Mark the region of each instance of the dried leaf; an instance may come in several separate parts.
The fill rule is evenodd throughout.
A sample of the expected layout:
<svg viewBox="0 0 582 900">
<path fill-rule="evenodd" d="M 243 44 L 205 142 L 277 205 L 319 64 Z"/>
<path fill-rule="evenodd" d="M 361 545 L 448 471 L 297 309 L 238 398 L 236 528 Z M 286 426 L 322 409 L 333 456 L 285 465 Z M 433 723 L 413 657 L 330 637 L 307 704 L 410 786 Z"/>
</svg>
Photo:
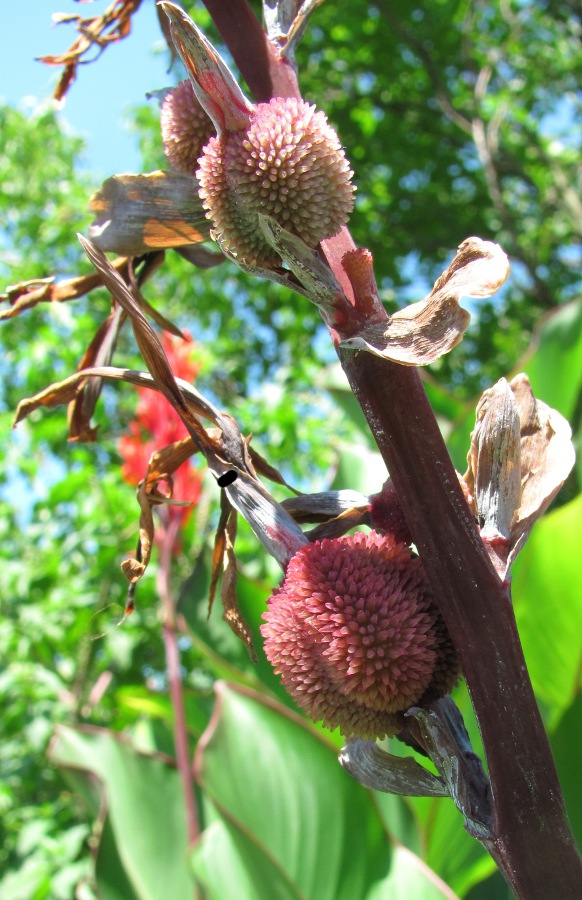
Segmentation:
<svg viewBox="0 0 582 900">
<path fill-rule="evenodd" d="M 221 598 L 223 606 L 223 618 L 235 634 L 245 644 L 253 662 L 257 661 L 253 645 L 252 633 L 240 610 L 236 593 L 237 572 L 234 548 L 237 526 L 237 514 L 224 493 L 221 497 L 221 514 L 215 536 L 212 558 L 212 565 L 211 582 L 209 591 L 208 614 L 210 616 L 218 581 L 222 573 L 221 592 Z"/>
<path fill-rule="evenodd" d="M 484 393 L 477 408 L 476 425 L 471 437 L 470 470 L 468 485 L 475 498 L 482 537 L 494 537 L 500 534 L 509 544 L 511 525 L 520 504 L 521 490 L 520 427 L 518 410 L 512 391 L 506 380 L 502 378 L 493 388 Z"/>
<path fill-rule="evenodd" d="M 271 481 L 286 487 L 295 494 L 301 493 L 287 483 L 279 471 L 273 466 L 247 442 L 247 445 L 251 462 L 257 472 L 267 478 Z"/>
<path fill-rule="evenodd" d="M 365 510 L 360 507 L 354 507 L 306 532 L 306 535 L 311 542 L 326 539 L 334 539 L 342 536 L 346 534 L 352 529 L 368 523 L 369 514 L 367 509 Z"/>
<path fill-rule="evenodd" d="M 506 256 L 499 246 L 472 236 L 462 243 L 452 263 L 436 282 L 430 294 L 425 300 L 407 307 L 389 317 L 388 324 L 372 324 L 362 329 L 358 334 L 343 341 L 340 346 L 352 350 L 363 350 L 404 365 L 427 365 L 449 351 L 461 340 L 470 320 L 469 314 L 458 305 L 461 296 L 481 297 L 490 296 L 503 284 L 509 273 L 509 264 Z"/>
<path fill-rule="evenodd" d="M 511 549 L 508 561 L 508 568 L 523 547 L 535 522 L 546 510 L 561 488 L 575 463 L 575 454 L 570 426 L 567 420 L 558 412 L 533 396 L 529 380 L 525 374 L 519 374 L 510 383 L 519 413 L 521 440 L 521 500 L 518 513 L 512 525 L 511 534 Z"/>
<path fill-rule="evenodd" d="M 138 256 L 154 249 L 165 249 L 194 245 L 210 239 L 210 227 L 198 195 L 198 184 L 193 176 L 177 172 L 156 171 L 148 174 L 138 175 L 116 175 L 107 179 L 90 201 L 89 210 L 96 215 L 88 233 L 95 246 L 104 251 L 118 253 L 129 256 Z"/>
<path fill-rule="evenodd" d="M 209 450 L 216 450 L 197 417 L 191 411 L 180 391 L 160 341 L 128 287 L 112 267 L 104 253 L 82 236 L 78 235 L 79 240 L 88 256 L 100 273 L 104 284 L 129 316 L 131 320 L 137 344 L 157 387 L 170 403 L 179 415 L 199 448 L 205 447 Z"/>
<path fill-rule="evenodd" d="M 131 558 L 123 561 L 121 565 L 122 572 L 130 584 L 134 584 L 143 576 L 150 561 L 155 532 L 152 503 L 146 488 L 145 479 L 139 484 L 136 494 L 140 509 L 138 552 L 135 559 Z"/>
<path fill-rule="evenodd" d="M 114 367 L 93 367 L 78 372 L 61 382 L 55 383 L 33 397 L 21 401 L 17 409 L 15 425 L 36 409 L 43 406 L 52 407 L 69 402 L 88 377 L 93 376 L 126 382 L 138 387 L 145 387 L 155 390 L 160 390 L 149 373 Z M 219 425 L 224 424 L 225 419 L 193 386 L 181 379 L 175 379 L 187 405 L 196 413 Z M 218 436 L 211 428 L 208 432 L 214 440 Z M 229 428 L 230 423 L 226 420 Z"/>
<path fill-rule="evenodd" d="M 468 459 L 469 467 L 464 479 L 470 493 L 474 494 L 484 539 L 494 538 L 496 532 L 505 540 L 503 578 L 523 546 L 535 522 L 545 511 L 560 489 L 574 464 L 575 456 L 569 423 L 556 411 L 534 397 L 527 376 L 520 373 L 508 385 L 504 378 L 491 389 L 484 393 L 477 407 L 476 426 L 472 434 Z M 499 549 L 494 547 L 495 554 L 501 556 Z"/>
<path fill-rule="evenodd" d="M 450 796 L 442 778 L 434 775 L 410 757 L 401 757 L 388 753 L 379 747 L 375 742 L 356 739 L 348 742 L 339 755 L 339 761 L 342 767 L 363 785 L 371 789 L 383 792 L 407 796 L 426 796 L 435 797 Z"/>
<path fill-rule="evenodd" d="M 99 376 L 93 376 L 83 385 L 69 405 L 68 414 L 69 433 L 68 440 L 74 442 L 93 442 L 97 440 L 97 428 L 91 427 L 91 419 L 101 392 L 102 380 Z M 80 362 L 78 367 L 78 371 L 95 366 L 108 365 L 112 357 L 121 325 L 125 317 L 121 307 L 115 306 L 108 318 L 99 328 Z"/>
<path fill-rule="evenodd" d="M 74 400 L 78 392 L 86 381 L 89 375 L 94 373 L 81 372 L 59 383 L 55 383 L 32 397 L 22 400 L 18 405 L 13 426 L 14 427 L 38 408 L 43 407 L 51 408 L 68 403 Z"/>
<path fill-rule="evenodd" d="M 55 66 L 64 65 L 65 70 L 55 91 L 54 99 L 61 104 L 76 74 L 77 65 L 92 61 L 83 58 L 92 47 L 97 47 L 97 57 L 107 44 L 116 42 L 126 37 L 130 33 L 131 17 L 140 6 L 142 0 L 114 0 L 102 15 L 86 18 L 71 15 L 59 16 L 55 20 L 58 24 L 76 22 L 76 29 L 80 36 L 73 43 L 65 54 L 40 57 L 39 61 Z"/>
<path fill-rule="evenodd" d="M 208 616 L 210 616 L 215 597 L 216 589 L 222 570 L 223 561 L 226 544 L 226 529 L 229 519 L 232 515 L 236 516 L 236 511 L 234 511 L 226 495 L 222 492 L 220 503 L 221 512 L 219 521 L 216 529 L 212 555 L 211 574 L 211 580 L 209 589 L 208 606 Z"/>
<path fill-rule="evenodd" d="M 94 289 L 102 287 L 102 280 L 97 272 L 86 276 L 80 276 L 55 283 L 54 277 L 43 279 L 35 279 L 8 286 L 4 294 L 0 295 L 0 300 L 7 301 L 13 304 L 10 308 L 0 313 L 0 320 L 12 318 L 27 309 L 32 308 L 41 302 L 53 303 L 73 300 L 85 295 Z M 111 261 L 111 265 L 125 278 L 129 270 L 129 259 L 122 257 Z"/>
<path fill-rule="evenodd" d="M 140 508 L 139 533 L 138 548 L 135 559 L 125 559 L 121 565 L 122 572 L 131 584 L 135 584 L 144 574 L 149 563 L 155 534 L 155 527 L 153 515 L 153 507 L 171 501 L 173 485 L 171 476 L 180 466 L 197 451 L 192 438 L 185 438 L 156 451 L 151 455 L 146 472 L 137 489 L 136 494 Z M 168 486 L 170 494 L 159 492 L 159 485 L 162 481 Z"/>
<path fill-rule="evenodd" d="M 144 477 L 145 486 L 148 493 L 153 493 L 159 481 L 169 481 L 170 476 L 191 457 L 198 452 L 197 448 L 191 438 L 187 437 L 157 450 L 151 455 L 146 473 Z"/>
<path fill-rule="evenodd" d="M 253 662 L 257 663 L 257 657 L 253 644 L 252 631 L 241 613 L 236 592 L 237 574 L 236 559 L 234 551 L 234 543 L 236 535 L 237 523 L 236 515 L 233 511 L 228 520 L 224 534 L 225 540 L 223 560 L 223 571 L 221 585 L 221 596 L 223 608 L 223 613 L 222 617 L 234 633 L 245 645 Z"/>
<path fill-rule="evenodd" d="M 335 490 L 310 494 L 303 494 L 283 500 L 281 505 L 290 513 L 297 522 L 323 522 L 333 517 L 341 515 L 355 508 L 368 510 L 369 502 L 367 497 L 354 490 Z"/>
</svg>

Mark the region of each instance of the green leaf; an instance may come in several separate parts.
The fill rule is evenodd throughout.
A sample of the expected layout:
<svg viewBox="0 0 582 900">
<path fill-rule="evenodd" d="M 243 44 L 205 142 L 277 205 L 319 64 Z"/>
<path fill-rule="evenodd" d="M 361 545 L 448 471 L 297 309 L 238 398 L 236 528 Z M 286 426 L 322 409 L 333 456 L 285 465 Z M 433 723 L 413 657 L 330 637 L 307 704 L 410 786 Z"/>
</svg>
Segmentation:
<svg viewBox="0 0 582 900">
<path fill-rule="evenodd" d="M 186 860 L 187 846 L 186 820 L 181 779 L 171 760 L 160 755 L 145 755 L 137 752 L 123 736 L 106 730 L 59 726 L 56 731 L 51 750 L 51 758 L 56 764 L 77 774 L 82 771 L 89 782 L 96 775 L 103 784 L 107 801 L 107 823 L 98 855 L 96 874 L 105 899 L 166 900 L 191 896 L 193 887 Z"/>
<path fill-rule="evenodd" d="M 557 728 L 551 738 L 551 744 L 571 825 L 578 844 L 582 846 L 582 805 L 580 801 L 582 794 L 582 767 L 580 763 L 580 749 L 582 745 L 582 694 L 579 694 L 573 703 L 563 715 Z"/>
<path fill-rule="evenodd" d="M 373 887 L 367 896 L 366 900 L 416 900 L 454 900 L 458 896 L 428 868 L 418 857 L 405 847 L 396 846 L 393 851 L 391 869 L 387 876 L 378 884 Z"/>
<path fill-rule="evenodd" d="M 278 863 L 300 895 L 325 900 L 348 900 L 365 896 L 368 889 L 388 872 L 391 853 L 378 815 L 367 792 L 341 770 L 334 749 L 317 737 L 315 732 L 278 704 L 231 685 L 220 683 L 217 687 L 218 700 L 214 720 L 197 753 L 196 766 L 200 783 L 224 816 L 241 828 Z M 217 858 L 214 864 L 222 868 L 225 862 Z"/>
<path fill-rule="evenodd" d="M 550 731 L 554 728 L 578 690 L 582 655 L 582 610 L 580 538 L 582 531 L 582 495 L 577 499 L 551 513 L 536 524 L 530 538 L 514 567 L 513 592 L 516 618 L 532 683 L 537 696 L 542 705 Z"/>
<path fill-rule="evenodd" d="M 411 869 L 395 856 L 369 792 L 341 770 L 333 747 L 288 710 L 239 686 L 220 683 L 217 687 L 218 700 L 214 719 L 200 744 L 195 764 L 200 784 L 230 828 L 229 839 L 232 854 L 252 853 L 253 867 L 277 865 L 277 888 L 283 897 L 305 897 L 327 900 L 397 896 L 394 885 L 402 886 L 409 877 L 416 886 L 420 870 L 433 893 L 420 893 L 421 897 L 451 896 L 442 885 L 435 890 L 436 877 L 415 856 Z M 224 855 L 212 854 L 208 845 L 204 859 L 205 884 L 214 883 L 229 866 Z M 250 897 L 268 900 L 272 895 L 268 881 Z M 241 834 L 245 836 L 244 848 L 235 844 Z M 285 893 L 291 884 L 294 892 Z M 241 865 L 239 858 L 232 866 Z"/>
<path fill-rule="evenodd" d="M 250 900 L 261 898 L 268 900 L 301 900 L 302 896 L 269 855 L 241 828 L 219 816 L 206 830 L 192 856 L 193 871 L 208 900 L 223 900 L 228 897 Z M 224 865 L 216 864 L 221 859 Z"/>
<path fill-rule="evenodd" d="M 544 321 L 539 331 L 535 352 L 526 363 L 523 370 L 528 374 L 535 396 L 559 411 L 568 418 L 572 418 L 582 386 L 582 299 L 578 299 L 551 313 Z"/>
</svg>

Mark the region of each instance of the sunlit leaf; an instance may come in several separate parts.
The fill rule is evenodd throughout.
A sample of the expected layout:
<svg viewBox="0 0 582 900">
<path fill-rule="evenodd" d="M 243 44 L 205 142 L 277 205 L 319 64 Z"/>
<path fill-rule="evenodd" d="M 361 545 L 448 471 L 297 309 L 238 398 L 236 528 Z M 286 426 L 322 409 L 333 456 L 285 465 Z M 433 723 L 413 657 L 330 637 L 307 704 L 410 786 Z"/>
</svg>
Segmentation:
<svg viewBox="0 0 582 900">
<path fill-rule="evenodd" d="M 580 667 L 582 660 L 582 593 L 580 589 L 580 535 L 582 531 L 582 495 L 572 502 L 559 508 L 537 523 L 515 566 L 513 592 L 517 622 L 532 683 L 544 710 L 550 728 L 555 727 L 562 713 L 567 709 L 579 687 Z"/>
<path fill-rule="evenodd" d="M 108 861 L 101 854 L 97 874 L 105 872 L 104 887 L 107 900 L 116 896 L 112 885 L 106 884 L 110 871 L 117 872 L 115 889 L 128 884 L 138 900 L 165 900 L 169 897 L 186 897 L 192 894 L 192 880 L 186 862 L 187 835 L 182 783 L 175 767 L 167 757 L 137 753 L 124 736 L 100 729 L 76 729 L 59 726 L 51 746 L 51 759 L 66 771 L 82 772 L 89 782 L 96 776 L 102 782 L 112 840 L 106 844 L 114 856 Z"/>
</svg>

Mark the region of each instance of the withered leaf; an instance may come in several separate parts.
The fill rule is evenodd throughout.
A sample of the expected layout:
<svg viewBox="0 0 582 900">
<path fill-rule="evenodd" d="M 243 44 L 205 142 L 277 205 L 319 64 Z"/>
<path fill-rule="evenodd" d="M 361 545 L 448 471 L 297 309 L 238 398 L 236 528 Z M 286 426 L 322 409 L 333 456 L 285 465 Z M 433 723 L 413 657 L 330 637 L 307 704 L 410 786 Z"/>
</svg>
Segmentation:
<svg viewBox="0 0 582 900">
<path fill-rule="evenodd" d="M 575 452 L 569 423 L 559 412 L 534 397 L 527 376 L 523 373 L 516 376 L 510 383 L 519 413 L 521 440 L 521 479 L 522 489 L 520 507 L 511 529 L 511 549 L 508 561 L 508 568 L 523 547 L 535 522 L 546 510 L 561 488 L 575 463 Z"/>
<path fill-rule="evenodd" d="M 298 522 L 324 522 L 333 517 L 340 516 L 354 509 L 368 510 L 369 498 L 354 490 L 333 490 L 330 491 L 299 495 L 282 501 L 282 505 L 293 517 Z"/>
<path fill-rule="evenodd" d="M 108 44 L 116 42 L 124 38 L 130 33 L 131 17 L 140 6 L 142 0 L 114 0 L 101 15 L 84 18 L 73 15 L 57 15 L 57 23 L 75 22 L 79 35 L 66 53 L 40 57 L 39 61 L 52 66 L 64 65 L 65 69 L 54 94 L 55 101 L 62 103 L 69 88 L 75 77 L 77 67 L 81 62 L 85 63 L 91 61 L 83 58 L 92 47 L 97 49 L 96 58 Z"/>
<path fill-rule="evenodd" d="M 156 171 L 148 174 L 138 175 L 116 175 L 107 179 L 99 190 L 90 200 L 89 210 L 96 215 L 88 233 L 95 246 L 104 251 L 118 253 L 129 256 L 138 256 L 154 249 L 167 249 L 201 243 L 210 239 L 210 227 L 198 195 L 198 183 L 192 175 L 176 172 Z"/>
<path fill-rule="evenodd" d="M 482 535 L 500 535 L 509 542 L 512 523 L 520 504 L 521 486 L 520 420 L 513 393 L 506 380 L 502 378 L 493 388 L 485 392 L 478 405 L 476 415 L 476 426 L 471 438 L 469 481 L 464 479 L 475 498 Z"/>
<path fill-rule="evenodd" d="M 504 252 L 497 244 L 471 236 L 461 244 L 452 263 L 436 282 L 426 300 L 411 305 L 389 317 L 388 324 L 372 324 L 362 329 L 358 334 L 341 342 L 341 347 L 354 350 L 363 350 L 404 365 L 421 366 L 431 363 L 450 350 L 461 340 L 470 320 L 469 314 L 458 305 L 462 296 L 485 297 L 495 293 L 509 275 L 509 263 Z"/>
<path fill-rule="evenodd" d="M 131 558 L 124 560 L 121 565 L 122 572 L 131 584 L 135 584 L 143 575 L 150 561 L 155 533 L 153 507 L 163 503 L 171 502 L 173 486 L 171 475 L 198 450 L 190 438 L 185 438 L 157 450 L 151 455 L 144 477 L 139 483 L 136 494 L 140 509 L 138 552 L 135 559 Z M 170 491 L 169 495 L 160 493 L 158 484 L 162 481 L 167 485 Z"/>
<path fill-rule="evenodd" d="M 83 385 L 69 405 L 68 414 L 69 435 L 68 440 L 74 442 L 92 442 L 97 440 L 97 429 L 91 426 L 91 419 L 101 392 L 102 380 L 99 376 L 93 376 Z M 120 327 L 125 316 L 122 309 L 116 305 L 106 320 L 101 324 L 83 356 L 78 367 L 79 371 L 94 366 L 107 365 L 111 360 L 117 339 Z"/>
<path fill-rule="evenodd" d="M 469 466 L 464 478 L 470 492 L 475 495 L 478 514 L 483 520 L 483 534 L 496 529 L 506 542 L 504 576 L 522 548 L 535 522 L 545 511 L 560 489 L 574 464 L 575 458 L 570 425 L 560 413 L 534 397 L 529 380 L 525 374 L 519 374 L 509 384 L 503 379 L 483 394 L 477 408 L 477 424 L 472 434 L 468 462 Z"/>
<path fill-rule="evenodd" d="M 212 569 L 208 605 L 208 615 L 210 615 L 218 582 L 222 574 L 221 591 L 221 598 L 223 606 L 223 618 L 235 634 L 245 645 L 253 661 L 257 662 L 252 637 L 252 633 L 240 610 L 236 593 L 237 573 L 234 547 L 237 525 L 237 514 L 223 491 L 221 498 L 221 514 L 215 536 L 212 558 Z"/>
<path fill-rule="evenodd" d="M 42 302 L 52 303 L 70 301 L 85 295 L 91 291 L 102 286 L 102 280 L 97 272 L 92 274 L 56 282 L 54 277 L 43 279 L 36 279 L 8 286 L 4 294 L 0 295 L 0 300 L 7 300 L 12 304 L 10 308 L 0 313 L 0 320 L 12 318 L 25 310 L 33 307 Z M 119 271 L 123 278 L 127 277 L 130 264 L 128 259 L 123 257 L 110 261 L 113 268 Z"/>
<path fill-rule="evenodd" d="M 223 571 L 221 583 L 221 597 L 223 608 L 223 618 L 237 637 L 244 643 L 253 662 L 257 663 L 257 656 L 254 648 L 251 629 L 241 613 L 236 592 L 237 575 L 236 560 L 234 549 L 237 525 L 237 517 L 233 510 L 228 520 L 224 534 L 225 542 L 223 561 Z"/>
</svg>

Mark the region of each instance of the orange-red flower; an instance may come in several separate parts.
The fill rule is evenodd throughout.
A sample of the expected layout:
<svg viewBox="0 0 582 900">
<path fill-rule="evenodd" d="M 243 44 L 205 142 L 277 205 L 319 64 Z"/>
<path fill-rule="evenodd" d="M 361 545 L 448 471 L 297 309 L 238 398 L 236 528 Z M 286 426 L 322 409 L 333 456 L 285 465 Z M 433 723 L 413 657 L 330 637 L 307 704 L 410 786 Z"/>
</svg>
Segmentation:
<svg viewBox="0 0 582 900">
<path fill-rule="evenodd" d="M 144 478 L 152 453 L 172 443 L 186 438 L 188 433 L 177 413 L 165 398 L 157 391 L 146 388 L 138 388 L 139 400 L 136 411 L 136 417 L 129 425 L 129 434 L 122 436 L 118 445 L 123 461 L 121 472 L 126 482 L 136 486 Z M 169 518 L 178 518 L 183 526 L 200 496 L 201 477 L 190 460 L 188 460 L 173 473 L 173 498 L 188 501 L 192 505 L 185 507 L 167 506 Z M 199 365 L 192 357 L 194 343 L 191 339 L 183 340 L 164 333 L 162 337 L 162 345 L 175 375 L 191 383 L 198 373 Z"/>
</svg>

